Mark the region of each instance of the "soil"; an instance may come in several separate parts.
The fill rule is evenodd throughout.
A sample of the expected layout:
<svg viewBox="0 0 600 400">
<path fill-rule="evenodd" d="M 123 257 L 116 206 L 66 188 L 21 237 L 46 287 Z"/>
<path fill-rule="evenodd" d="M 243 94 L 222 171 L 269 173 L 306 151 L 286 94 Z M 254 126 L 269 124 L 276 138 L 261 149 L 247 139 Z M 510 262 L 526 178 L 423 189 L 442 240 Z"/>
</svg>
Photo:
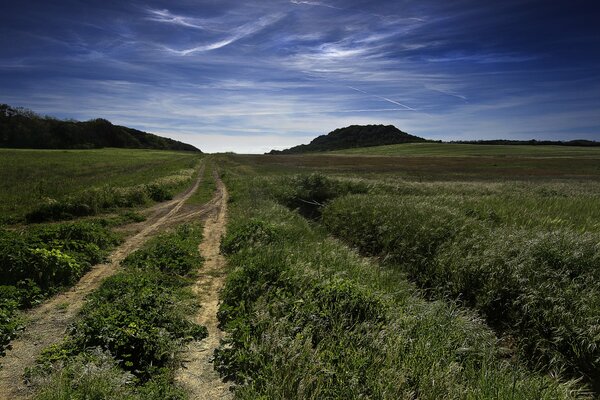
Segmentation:
<svg viewBox="0 0 600 400">
<path fill-rule="evenodd" d="M 57 295 L 41 305 L 25 313 L 26 327 L 19 337 L 13 341 L 5 357 L 1 359 L 0 378 L 0 399 L 15 400 L 31 397 L 32 391 L 22 377 L 25 369 L 34 365 L 36 359 L 44 348 L 61 340 L 68 326 L 74 319 L 84 303 L 86 296 L 97 288 L 104 279 L 114 274 L 118 269 L 119 262 L 125 258 L 128 254 L 142 246 L 149 238 L 164 228 L 191 218 L 201 218 L 207 215 L 214 218 L 224 212 L 223 200 L 227 196 L 224 187 L 216 193 L 213 199 L 201 207 L 191 207 L 184 204 L 198 187 L 202 179 L 204 166 L 202 166 L 197 179 L 191 188 L 169 201 L 155 205 L 149 209 L 147 219 L 140 223 L 132 224 L 124 230 L 133 234 L 110 255 L 110 262 L 94 266 L 89 272 L 84 275 L 76 285 L 67 291 Z M 205 232 L 206 238 L 210 240 L 212 233 Z"/>
<path fill-rule="evenodd" d="M 207 327 L 209 336 L 205 339 L 189 344 L 183 354 L 183 364 L 176 376 L 176 381 L 188 391 L 191 399 L 229 399 L 234 397 L 229 389 L 229 384 L 222 382 L 218 374 L 213 368 L 212 359 L 214 352 L 223 337 L 223 333 L 218 327 L 217 313 L 219 304 L 219 293 L 224 283 L 225 275 L 224 269 L 225 261 L 220 252 L 220 243 L 226 227 L 226 213 L 228 194 L 225 187 L 219 178 L 215 176 L 217 187 L 216 194 L 211 201 L 216 204 L 204 225 L 203 240 L 199 247 L 200 252 L 204 259 L 204 264 L 198 273 L 198 277 L 193 288 L 201 303 L 201 307 L 195 318 L 195 322 Z"/>
</svg>

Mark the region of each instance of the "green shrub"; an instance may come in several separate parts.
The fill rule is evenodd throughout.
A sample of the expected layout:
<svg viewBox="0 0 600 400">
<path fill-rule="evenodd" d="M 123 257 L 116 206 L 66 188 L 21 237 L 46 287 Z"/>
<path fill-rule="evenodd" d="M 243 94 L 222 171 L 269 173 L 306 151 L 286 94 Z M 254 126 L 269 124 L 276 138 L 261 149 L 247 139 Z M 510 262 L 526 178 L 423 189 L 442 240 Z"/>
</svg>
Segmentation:
<svg viewBox="0 0 600 400">
<path fill-rule="evenodd" d="M 124 261 L 126 269 L 106 279 L 96 291 L 90 295 L 80 313 L 80 317 L 70 328 L 68 337 L 62 345 L 48 349 L 38 361 L 42 373 L 58 363 L 70 364 L 74 358 L 92 348 L 108 351 L 117 361 L 119 367 L 133 374 L 136 378 L 136 394 L 144 394 L 150 398 L 180 398 L 181 392 L 172 387 L 172 370 L 177 367 L 175 361 L 182 344 L 191 340 L 199 340 L 207 336 L 207 329 L 190 321 L 189 314 L 196 308 L 195 298 L 190 289 L 191 278 L 183 276 L 201 265 L 197 247 L 201 237 L 201 227 L 184 225 L 174 231 L 156 237 Z"/>
<path fill-rule="evenodd" d="M 109 248 L 118 243 L 118 238 L 107 229 L 99 224 L 84 222 L 60 224 L 48 226 L 40 226 L 21 232 L 0 229 L 0 315 L 0 351 L 2 351 L 15 334 L 20 325 L 15 311 L 20 308 L 28 308 L 40 303 L 45 297 L 56 292 L 62 287 L 72 285 L 87 271 L 90 266 L 103 260 Z"/>
</svg>

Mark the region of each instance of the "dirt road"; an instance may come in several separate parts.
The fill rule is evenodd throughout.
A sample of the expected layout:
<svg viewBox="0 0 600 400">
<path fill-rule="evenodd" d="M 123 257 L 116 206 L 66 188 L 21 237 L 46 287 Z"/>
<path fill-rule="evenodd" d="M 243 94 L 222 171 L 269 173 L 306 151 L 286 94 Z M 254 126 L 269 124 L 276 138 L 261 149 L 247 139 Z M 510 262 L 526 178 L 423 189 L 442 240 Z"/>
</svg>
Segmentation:
<svg viewBox="0 0 600 400">
<path fill-rule="evenodd" d="M 204 340 L 189 344 L 183 356 L 183 367 L 178 372 L 175 380 L 185 387 L 193 400 L 206 399 L 229 399 L 233 397 L 229 389 L 229 385 L 222 382 L 211 361 L 215 349 L 219 346 L 223 333 L 218 327 L 217 313 L 219 292 L 223 285 L 225 277 L 224 268 L 225 261 L 220 252 L 220 243 L 226 227 L 226 211 L 228 195 L 227 191 L 220 179 L 215 176 L 217 185 L 217 194 L 213 199 L 218 204 L 205 222 L 203 240 L 199 247 L 200 252 L 205 260 L 193 289 L 198 296 L 201 303 L 201 307 L 195 319 L 197 323 L 207 327 L 209 336 Z"/>
<path fill-rule="evenodd" d="M 63 337 L 66 329 L 73 320 L 84 303 L 85 297 L 99 286 L 102 281 L 116 272 L 120 261 L 133 251 L 138 248 L 154 234 L 177 221 L 181 220 L 180 215 L 185 202 L 197 190 L 203 175 L 204 164 L 200 170 L 197 179 L 190 189 L 170 201 L 156 205 L 150 209 L 150 213 L 146 221 L 135 225 L 135 234 L 130 237 L 113 252 L 108 263 L 95 266 L 71 289 L 52 298 L 38 307 L 26 312 L 27 325 L 23 333 L 12 342 L 12 349 L 7 352 L 5 357 L 0 359 L 1 366 L 0 373 L 0 399 L 13 400 L 24 399 L 31 395 L 31 391 L 24 382 L 22 377 L 26 367 L 32 366 L 42 350 L 51 344 L 59 342 Z M 210 214 L 215 208 L 217 204 L 213 200 L 193 212 L 194 216 L 199 217 Z"/>
</svg>

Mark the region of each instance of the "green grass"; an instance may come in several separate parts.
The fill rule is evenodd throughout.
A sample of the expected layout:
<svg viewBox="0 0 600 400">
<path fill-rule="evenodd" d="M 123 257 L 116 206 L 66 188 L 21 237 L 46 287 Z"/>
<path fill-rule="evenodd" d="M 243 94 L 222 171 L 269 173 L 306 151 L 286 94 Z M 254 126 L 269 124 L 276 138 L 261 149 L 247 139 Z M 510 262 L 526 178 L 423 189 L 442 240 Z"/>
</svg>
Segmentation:
<svg viewBox="0 0 600 400">
<path fill-rule="evenodd" d="M 203 263 L 197 249 L 201 237 L 201 225 L 183 225 L 170 232 L 155 237 L 141 249 L 129 255 L 122 263 L 124 270 L 106 279 L 98 289 L 88 297 L 78 317 L 69 330 L 67 338 L 60 344 L 45 349 L 36 367 L 27 372 L 28 379 L 32 380 L 38 389 L 35 399 L 108 398 L 143 399 L 186 399 L 186 393 L 173 383 L 174 374 L 179 365 L 179 355 L 183 345 L 192 340 L 201 340 L 207 336 L 207 329 L 191 321 L 190 316 L 198 308 L 197 300 L 190 289 L 196 270 Z"/>
<path fill-rule="evenodd" d="M 203 175 L 202 181 L 199 186 L 195 193 L 188 199 L 187 203 L 193 205 L 202 205 L 209 201 L 213 196 L 216 189 L 216 183 L 213 174 L 215 167 L 212 162 L 206 162 L 204 170 Z"/>
<path fill-rule="evenodd" d="M 293 196 L 320 193 L 322 202 L 347 191 L 362 190 L 361 186 L 342 184 L 332 189 L 326 187 L 322 178 L 297 179 L 292 182 L 308 187 L 281 189 L 279 179 L 252 178 L 243 166 L 226 170 L 226 183 L 230 191 L 230 224 L 221 248 L 227 255 L 230 270 L 222 297 L 219 319 L 229 335 L 227 342 L 217 353 L 216 361 L 219 372 L 238 383 L 234 394 L 239 399 L 274 398 L 416 398 L 427 399 L 450 398 L 548 398 L 575 398 L 578 393 L 574 383 L 561 383 L 554 378 L 530 371 L 510 356 L 511 351 L 500 347 L 493 333 L 472 313 L 452 304 L 425 301 L 407 280 L 404 272 L 362 259 L 315 224 L 274 202 L 284 200 L 287 193 Z"/>
<path fill-rule="evenodd" d="M 570 158 L 579 157 L 584 157 L 600 159 L 600 147 L 585 147 L 541 145 L 537 146 L 527 145 L 486 145 L 464 144 L 442 143 L 409 143 L 403 144 L 346 149 L 328 152 L 328 154 L 344 154 L 367 155 L 393 156 L 458 157 L 479 157 L 483 156 L 506 157 L 566 157 Z"/>
<path fill-rule="evenodd" d="M 0 229 L 0 354 L 4 354 L 5 348 L 23 326 L 18 310 L 32 307 L 63 288 L 73 285 L 93 265 L 103 260 L 109 250 L 120 241 L 106 226 L 98 222 L 82 222 L 68 223 L 39 226 L 20 231 Z"/>
<path fill-rule="evenodd" d="M 194 168 L 201 156 L 197 154 L 185 152 L 119 149 L 79 150 L 30 150 L 0 149 L 0 220 L 9 221 L 20 218 L 40 204 L 52 199 L 60 201 L 67 196 L 75 196 L 91 188 L 116 187 L 127 187 L 150 183 L 158 179 L 176 174 L 182 170 Z"/>
</svg>

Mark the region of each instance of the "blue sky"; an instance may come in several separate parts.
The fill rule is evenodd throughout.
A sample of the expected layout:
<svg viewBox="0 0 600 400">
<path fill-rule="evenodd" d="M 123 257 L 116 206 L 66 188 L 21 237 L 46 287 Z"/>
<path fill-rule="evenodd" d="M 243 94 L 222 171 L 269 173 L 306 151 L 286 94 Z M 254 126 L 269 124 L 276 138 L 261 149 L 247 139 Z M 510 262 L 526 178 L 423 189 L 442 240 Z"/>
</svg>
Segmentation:
<svg viewBox="0 0 600 400">
<path fill-rule="evenodd" d="M 499 1 L 363 0 L 165 1 L 64 1 L 3 2 L 0 18 L 0 102 L 30 108 L 39 113 L 82 120 L 99 117 L 194 144 L 205 151 L 262 152 L 308 142 L 316 136 L 350 124 L 384 123 L 426 138 L 448 140 L 501 138 L 512 139 L 600 139 L 600 6 L 589 0 Z"/>
</svg>

